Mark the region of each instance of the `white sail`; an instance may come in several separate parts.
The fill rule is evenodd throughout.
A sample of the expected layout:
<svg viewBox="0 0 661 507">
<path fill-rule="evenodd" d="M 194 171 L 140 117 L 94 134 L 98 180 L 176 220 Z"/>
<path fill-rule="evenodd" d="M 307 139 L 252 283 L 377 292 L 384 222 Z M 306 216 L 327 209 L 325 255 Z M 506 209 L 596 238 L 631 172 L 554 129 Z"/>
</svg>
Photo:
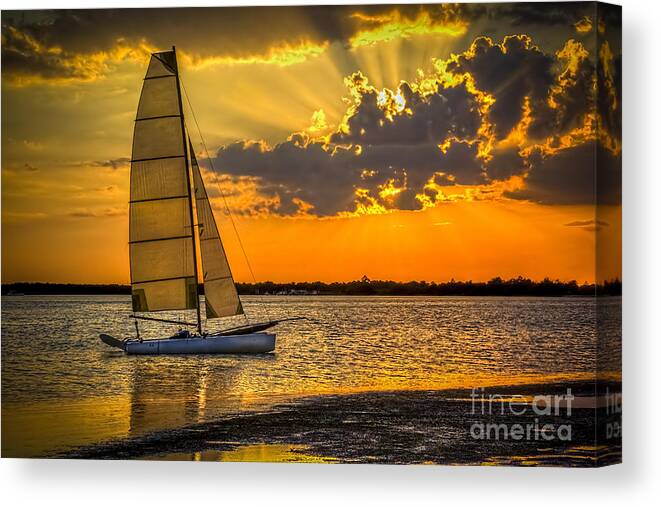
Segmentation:
<svg viewBox="0 0 661 507">
<path fill-rule="evenodd" d="M 144 81 L 135 123 L 131 166 L 129 220 L 129 241 L 133 310 L 141 312 L 167 310 L 193 309 L 198 307 L 195 255 L 190 198 L 190 177 L 188 173 L 185 138 L 174 50 L 153 54 Z"/>
<path fill-rule="evenodd" d="M 190 149 L 197 216 L 205 295 L 206 315 L 208 319 L 244 314 L 243 310 L 219 233 L 207 193 L 193 149 L 191 144 Z"/>
</svg>

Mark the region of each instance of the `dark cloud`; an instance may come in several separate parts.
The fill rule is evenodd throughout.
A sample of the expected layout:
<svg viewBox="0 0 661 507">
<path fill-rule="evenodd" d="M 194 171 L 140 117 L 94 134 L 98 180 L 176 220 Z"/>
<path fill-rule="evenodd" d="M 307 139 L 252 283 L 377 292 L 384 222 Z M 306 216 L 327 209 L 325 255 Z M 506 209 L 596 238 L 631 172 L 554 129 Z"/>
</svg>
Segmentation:
<svg viewBox="0 0 661 507">
<path fill-rule="evenodd" d="M 92 218 L 96 217 L 96 214 L 91 211 L 87 210 L 74 210 L 70 212 L 69 211 L 68 216 L 75 218 Z"/>
<path fill-rule="evenodd" d="M 3 74 L 11 76 L 38 76 L 44 79 L 68 79 L 73 78 L 86 79 L 86 70 L 63 65 L 59 57 L 39 47 L 31 36 L 27 36 L 11 25 L 5 25 L 3 14 L 2 37 L 2 50 Z"/>
<path fill-rule="evenodd" d="M 212 163 L 217 171 L 234 175 L 247 175 L 257 177 L 263 182 L 261 189 L 265 194 L 277 193 L 280 197 L 280 208 L 276 211 L 282 214 L 290 214 L 298 211 L 297 198 L 315 207 L 309 212 L 319 215 L 332 215 L 342 212 L 354 212 L 357 188 L 367 190 L 370 196 L 386 208 L 417 210 L 423 206 L 415 196 L 424 192 L 424 186 L 437 173 L 446 173 L 435 181 L 440 185 L 478 185 L 486 182 L 481 163 L 476 157 L 476 145 L 460 142 L 452 143 L 445 154 L 436 145 L 383 145 L 367 147 L 358 155 L 353 149 L 337 148 L 333 150 L 316 141 L 302 146 L 293 138 L 272 148 L 256 143 L 235 143 L 220 149 Z M 379 196 L 379 192 L 390 183 L 395 187 L 406 189 L 389 200 Z"/>
<path fill-rule="evenodd" d="M 105 160 L 91 162 L 94 167 L 98 167 L 109 168 L 115 170 L 121 167 L 127 166 L 130 162 L 130 158 L 126 157 L 118 157 L 120 158 Z"/>
<path fill-rule="evenodd" d="M 577 220 L 565 224 L 563 225 L 570 227 L 580 227 L 592 225 L 607 226 L 609 226 L 608 222 L 600 220 Z"/>
<path fill-rule="evenodd" d="M 406 101 L 406 109 L 390 117 L 378 103 L 378 93 L 364 81 L 360 101 L 347 122 L 348 132 L 342 130 L 332 135 L 328 147 L 321 142 L 310 142 L 300 133 L 272 148 L 260 143 L 235 143 L 220 149 L 214 161 L 215 168 L 220 172 L 260 177 L 266 191 L 279 193 L 283 213 L 299 209 L 292 199 L 299 199 L 314 206 L 310 212 L 320 215 L 331 215 L 355 210 L 356 190 L 363 189 L 380 205 L 389 208 L 417 210 L 423 205 L 415 196 L 424 192 L 424 187 L 436 173 L 444 173 L 438 180 L 438 185 L 455 184 L 476 185 L 486 182 L 482 164 L 477 155 L 477 143 L 466 141 L 476 136 L 481 119 L 474 98 L 463 85 L 443 90 L 437 88 L 436 93 L 426 96 L 412 90 L 410 84 L 402 83 L 399 90 Z M 384 199 L 380 193 L 386 185 L 405 189 Z M 453 139 L 444 151 L 438 146 L 449 138 Z"/>
<path fill-rule="evenodd" d="M 497 20 L 505 17 L 509 18 L 513 25 L 521 27 L 532 25 L 541 25 L 545 26 L 556 25 L 563 25 L 570 26 L 580 19 L 584 16 L 594 15 L 595 5 L 593 2 L 557 2 L 521 3 L 517 3 L 490 4 L 486 10 L 489 18 Z"/>
<path fill-rule="evenodd" d="M 526 160 L 519 152 L 519 147 L 515 146 L 497 149 L 492 152 L 492 159 L 486 165 L 486 171 L 489 178 L 493 180 L 505 180 L 514 175 L 519 175 L 525 172 L 526 168 Z"/>
<path fill-rule="evenodd" d="M 45 44 L 56 45 L 64 50 L 81 53 L 106 50 L 114 45 L 119 38 L 135 41 L 146 39 L 164 48 L 181 42 L 186 47 L 197 47 L 203 54 L 243 56 L 286 42 L 293 43 L 303 39 L 314 42 L 331 41 L 345 42 L 358 31 L 377 27 L 384 22 L 378 19 L 396 9 L 403 19 L 414 19 L 421 12 L 428 12 L 433 19 L 446 20 L 462 19 L 466 12 L 465 6 L 445 4 L 441 5 L 288 6 L 284 7 L 212 7 L 145 9 L 105 9 L 26 11 L 3 11 L 3 25 L 17 26 Z M 354 16 L 358 12 L 365 16 Z"/>
<path fill-rule="evenodd" d="M 95 218 L 103 218 L 105 217 L 110 218 L 127 215 L 126 209 L 108 208 L 103 209 L 94 211 L 87 209 L 75 209 L 66 214 L 70 217 L 82 219 Z"/>
<path fill-rule="evenodd" d="M 597 182 L 596 180 L 597 195 L 596 203 L 606 205 L 620 204 L 622 197 L 622 157 L 621 153 L 615 154 L 603 147 L 601 143 L 597 143 L 596 155 L 597 171 Z"/>
<path fill-rule="evenodd" d="M 469 72 L 473 76 L 477 88 L 491 95 L 496 100 L 490 109 L 489 118 L 494 126 L 494 133 L 497 140 L 505 139 L 526 113 L 530 119 L 528 130 L 530 137 L 539 138 L 562 134 L 579 127 L 586 113 L 594 109 L 593 90 L 594 65 L 586 48 L 580 43 L 570 39 L 556 55 L 544 53 L 528 35 L 507 36 L 501 43 L 486 37 L 477 37 L 469 50 L 457 56 L 447 67 L 449 71 L 457 73 Z"/>
<path fill-rule="evenodd" d="M 537 120 L 531 127 L 532 134 L 545 135 L 552 133 L 563 133 L 579 126 L 585 114 L 594 109 L 593 91 L 595 68 L 594 64 L 588 57 L 588 50 L 582 45 L 570 39 L 558 54 L 558 58 L 564 67 L 556 81 L 555 88 L 552 92 L 552 99 L 555 104 L 555 109 L 545 111 L 550 114 L 544 114 L 538 113 Z"/>
<path fill-rule="evenodd" d="M 165 49 L 174 44 L 183 51 L 200 58 L 212 57 L 247 58 L 268 53 L 269 49 L 308 43 L 314 44 L 337 43 L 347 46 L 358 33 L 386 28 L 385 33 L 393 29 L 390 24 L 393 20 L 414 25 L 421 14 L 432 23 L 467 25 L 476 20 L 490 20 L 515 31 L 528 26 L 572 25 L 584 16 L 594 15 L 594 4 L 581 2 L 535 4 L 520 3 L 497 4 L 377 5 L 198 8 L 138 9 L 110 9 L 2 11 L 2 50 L 4 73 L 35 76 L 45 79 L 91 79 L 95 73 L 84 65 L 72 64 L 71 57 L 112 51 L 118 44 L 135 48 L 146 42 L 150 47 Z M 610 21 L 617 13 L 611 9 L 601 8 L 601 16 Z M 48 52 L 47 48 L 60 48 L 59 54 Z"/>
<path fill-rule="evenodd" d="M 475 20 L 489 19 L 508 26 L 571 24 L 594 10 L 589 3 L 546 3 L 541 5 L 531 4 L 472 4 L 323 6 L 136 9 L 114 9 L 2 11 L 2 54 L 4 71 L 10 75 L 37 76 L 44 79 L 91 79 L 95 71 L 84 65 L 72 64 L 71 57 L 95 53 L 110 52 L 120 44 L 126 47 L 138 47 L 143 43 L 163 50 L 174 44 L 189 54 L 202 58 L 213 57 L 247 58 L 268 53 L 273 48 L 298 45 L 304 42 L 314 44 L 338 43 L 347 46 L 358 33 L 385 28 L 392 31 L 391 21 L 415 24 L 421 14 L 432 23 L 464 26 Z M 59 48 L 61 53 L 48 52 L 47 48 Z"/>
<path fill-rule="evenodd" d="M 352 209 L 354 186 L 360 179 L 361 172 L 355 161 L 355 156 L 352 151 L 339 149 L 333 153 L 327 152 L 319 142 L 301 146 L 295 138 L 271 148 L 257 143 L 245 144 L 241 142 L 229 145 L 219 150 L 214 161 L 214 166 L 217 171 L 233 175 L 245 175 L 259 177 L 265 185 L 262 189 L 265 193 L 277 192 L 280 197 L 282 214 L 290 214 L 297 211 L 298 207 L 292 199 L 300 199 L 315 206 L 315 213 L 321 215 L 334 215 L 337 211 Z"/>
<path fill-rule="evenodd" d="M 386 208 L 409 210 L 418 210 L 422 208 L 422 203 L 416 196 L 420 194 L 432 196 L 436 193 L 424 188 L 430 179 L 439 186 L 462 185 L 477 185 L 487 183 L 481 162 L 477 157 L 477 143 L 458 141 L 451 143 L 444 153 L 436 145 L 410 146 L 383 146 L 378 148 L 372 147 L 363 151 L 357 159 L 357 163 L 365 167 L 379 168 L 377 174 L 365 180 L 362 187 L 366 187 L 374 198 L 378 195 L 380 187 L 392 180 L 395 186 L 406 189 L 390 200 L 376 199 Z"/>
<path fill-rule="evenodd" d="M 436 88 L 436 92 L 427 96 L 412 90 L 408 83 L 402 82 L 399 89 L 406 104 L 407 112 L 393 117 L 390 122 L 385 111 L 377 105 L 377 90 L 369 89 L 361 94 L 361 102 L 348 122 L 349 133 L 337 133 L 331 138 L 332 142 L 345 143 L 357 143 L 363 145 L 386 144 L 394 143 L 411 145 L 424 144 L 440 144 L 450 135 L 462 139 L 471 139 L 475 137 L 481 121 L 478 106 L 473 95 L 467 90 L 465 84 L 446 89 Z M 355 73 L 353 79 L 366 79 L 359 73 Z"/>
<path fill-rule="evenodd" d="M 194 47 L 202 54 L 217 54 L 218 47 L 223 54 L 238 56 L 250 54 L 259 48 L 264 49 L 280 42 L 293 42 L 302 37 L 313 35 L 314 31 L 292 33 L 291 24 L 303 15 L 303 10 L 295 8 L 281 9 L 270 7 L 255 8 L 229 8 L 109 9 L 34 11 L 26 14 L 19 12 L 3 12 L 3 33 L 5 27 L 14 26 L 43 45 L 60 47 L 63 51 L 82 54 L 109 50 L 115 46 L 119 40 L 135 43 L 145 40 L 162 48 L 167 48 L 174 44 L 184 47 Z M 249 32 L 250 37 L 236 37 Z M 320 40 L 319 35 L 310 40 Z M 270 30 L 263 30 L 268 25 Z"/>
<path fill-rule="evenodd" d="M 357 203 L 377 205 L 387 209 L 421 210 L 426 195 L 434 203 L 441 186 L 477 185 L 506 180 L 515 175 L 525 175 L 524 188 L 503 194 L 507 198 L 528 200 L 543 204 L 620 203 L 621 156 L 617 146 L 596 142 L 589 118 L 596 113 L 591 89 L 595 68 L 582 44 L 571 40 L 555 55 L 544 54 L 527 36 L 510 36 L 499 44 L 479 37 L 469 50 L 449 60 L 432 87 L 419 88 L 403 81 L 396 90 L 376 90 L 361 73 L 356 73 L 347 79 L 353 101 L 344 124 L 325 141 L 312 141 L 299 133 L 272 148 L 260 143 L 237 143 L 219 150 L 215 162 L 219 171 L 234 175 L 247 175 L 258 178 L 263 188 L 280 196 L 280 207 L 275 211 L 284 214 L 299 210 L 297 199 L 310 204 L 312 214 L 325 215 L 354 211 Z M 612 85 L 603 100 L 615 122 L 620 117 L 614 103 L 619 87 L 616 58 L 603 57 L 608 66 L 602 72 Z M 483 91 L 494 98 L 486 113 L 481 112 Z M 470 80 L 448 81 L 444 73 L 472 76 Z M 485 124 L 495 137 L 485 149 Z M 531 143 L 524 150 L 520 142 Z"/>
<path fill-rule="evenodd" d="M 440 156 L 439 167 L 439 172 L 452 175 L 452 181 L 454 184 L 467 185 L 477 185 L 486 183 L 485 172 L 484 174 L 482 163 L 477 156 L 477 143 L 460 142 L 456 142 L 451 144 L 447 151 Z"/>
<path fill-rule="evenodd" d="M 424 11 L 433 22 L 457 22 L 467 15 L 467 7 L 451 4 L 435 5 L 402 5 L 253 7 L 141 9 L 107 9 L 28 11 L 2 11 L 2 56 L 4 73 L 39 77 L 45 79 L 89 79 L 94 77 L 94 70 L 85 65 L 76 65 L 75 56 L 110 52 L 119 46 L 137 48 L 144 44 L 160 49 L 166 49 L 174 45 L 193 57 L 224 57 L 242 59 L 268 54 L 273 48 L 295 47 L 305 43 L 320 45 L 336 42 L 348 46 L 352 37 L 361 31 L 378 29 L 389 22 L 389 15 L 396 11 L 398 21 L 411 22 Z M 49 52 L 48 48 L 60 48 L 58 53 Z M 124 51 L 123 57 L 131 56 Z"/>
<path fill-rule="evenodd" d="M 546 155 L 538 149 L 529 157 L 530 171 L 526 177 L 524 189 L 508 192 L 504 195 L 514 199 L 528 200 L 542 204 L 619 204 L 621 200 L 621 157 L 613 155 L 602 146 L 594 142 L 589 142 L 562 150 L 553 155 Z"/>
<path fill-rule="evenodd" d="M 112 217 L 123 216 L 127 214 L 126 209 L 108 208 L 102 211 L 101 215 L 104 217 Z"/>
<path fill-rule="evenodd" d="M 596 108 L 600 118 L 599 128 L 601 132 L 615 140 L 621 139 L 622 135 L 622 96 L 621 85 L 622 59 L 621 55 L 613 56 L 610 44 L 603 40 L 599 49 L 600 53 L 597 68 L 598 77 L 600 85 L 597 91 L 597 104 Z"/>
<path fill-rule="evenodd" d="M 474 78 L 477 88 L 487 92 L 495 98 L 495 102 L 490 111 L 490 119 L 495 125 L 495 133 L 498 139 L 505 138 L 512 129 L 522 119 L 524 98 L 529 97 L 533 111 L 548 110 L 547 99 L 549 88 L 554 78 L 552 70 L 554 59 L 537 48 L 528 36 L 509 36 L 500 44 L 494 44 L 490 39 L 482 37 L 475 40 L 470 51 L 461 55 L 448 65 L 448 70 L 460 74 L 468 71 Z"/>
<path fill-rule="evenodd" d="M 609 226 L 608 222 L 601 220 L 596 220 L 578 220 L 574 221 L 564 224 L 565 226 L 570 227 L 576 227 L 588 232 L 593 232 L 602 230 L 605 227 Z"/>
</svg>

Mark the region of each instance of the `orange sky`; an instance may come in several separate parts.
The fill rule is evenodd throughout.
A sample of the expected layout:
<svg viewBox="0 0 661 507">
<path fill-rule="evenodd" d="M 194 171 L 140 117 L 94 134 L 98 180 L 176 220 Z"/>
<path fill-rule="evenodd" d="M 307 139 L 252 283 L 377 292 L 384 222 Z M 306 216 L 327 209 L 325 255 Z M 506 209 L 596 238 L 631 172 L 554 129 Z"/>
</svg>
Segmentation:
<svg viewBox="0 0 661 507">
<path fill-rule="evenodd" d="M 595 233 L 585 227 L 565 226 L 578 218 L 589 220 L 595 209 L 583 206 L 547 207 L 524 202 L 460 202 L 447 204 L 421 212 L 398 212 L 360 217 L 319 219 L 264 217 L 256 218 L 234 217 L 256 277 L 260 280 L 287 281 L 345 281 L 358 279 L 365 274 L 373 279 L 414 280 L 486 280 L 496 276 L 507 278 L 521 275 L 537 279 L 547 276 L 564 280 L 593 281 L 595 277 Z M 3 271 L 3 281 L 35 280 L 75 283 L 128 283 L 127 215 L 93 219 L 80 217 L 75 227 L 68 224 L 68 217 L 59 227 L 47 222 L 36 222 L 26 229 L 23 224 L 5 225 L 5 233 L 12 238 L 13 245 L 3 241 L 3 269 L 12 266 L 11 272 Z M 219 225 L 236 279 L 245 282 L 252 280 L 230 224 L 221 218 Z M 604 234 L 605 242 L 615 245 L 620 231 L 613 228 Z M 608 278 L 618 275 L 619 256 L 614 256 L 607 273 Z M 616 208 L 609 213 L 620 213 Z"/>
<path fill-rule="evenodd" d="M 583 69 L 598 61 L 613 69 L 620 48 L 598 44 L 594 19 L 573 13 L 570 21 L 545 26 L 521 24 L 504 17 L 495 25 L 483 17 L 442 7 L 432 16 L 426 8 L 414 11 L 332 12 L 346 22 L 346 32 L 336 36 L 318 28 L 319 20 L 296 8 L 289 13 L 290 29 L 277 40 L 262 40 L 245 33 L 232 35 L 246 44 L 227 45 L 210 37 L 206 47 L 168 31 L 167 11 L 163 10 L 164 28 L 143 34 L 122 33 L 120 24 L 82 33 L 75 42 L 56 32 L 41 40 L 35 27 L 52 16 L 35 13 L 22 24 L 3 12 L 3 58 L 2 89 L 2 282 L 127 283 L 129 279 L 127 233 L 129 166 L 133 120 L 149 51 L 163 45 L 162 38 L 178 43 L 183 78 L 211 154 L 234 143 L 263 142 L 256 167 L 246 167 L 241 149 L 232 160 L 227 152 L 218 154 L 215 165 L 225 192 L 258 281 L 348 281 L 366 275 L 373 279 L 412 280 L 486 280 L 496 276 L 595 281 L 595 235 L 612 254 L 599 278 L 620 277 L 621 206 L 615 201 L 599 210 L 599 222 L 595 223 L 595 206 L 575 195 L 571 179 L 560 188 L 548 171 L 560 172 L 565 164 L 551 162 L 599 139 L 614 157 L 620 154 L 619 134 L 595 129 L 607 120 L 587 108 L 556 132 L 536 134 L 543 107 L 555 115 L 574 105 L 567 99 L 579 92 Z M 432 140 L 441 158 L 454 148 L 475 148 L 485 181 L 471 183 L 464 162 L 448 160 L 442 171 L 430 167 L 426 185 L 415 190 L 416 211 L 400 203 L 401 189 L 411 189 L 414 168 L 393 166 L 370 154 L 379 142 L 358 144 L 351 122 L 372 99 L 383 124 L 395 126 L 417 116 L 403 98 L 402 79 L 426 103 L 436 92 L 425 88 L 431 81 L 456 114 L 451 93 L 464 86 L 473 102 L 471 110 L 448 119 L 448 133 Z M 505 50 L 506 35 L 524 35 L 523 62 L 548 62 L 553 74 L 537 100 L 538 85 L 524 66 L 493 86 L 480 79 L 480 66 L 464 74 L 447 70 L 462 57 L 467 66 L 479 60 L 479 36 L 488 36 L 488 50 L 501 51 L 503 58 L 514 57 L 515 49 Z M 324 192 L 344 198 L 332 177 L 320 183 L 291 176 L 327 162 L 331 171 L 340 157 L 331 157 L 333 135 L 358 156 L 373 157 L 350 189 L 356 202 L 329 206 Z M 236 280 L 252 281 L 223 207 L 209 164 L 201 160 L 219 225 Z M 500 105 L 512 100 L 508 92 L 525 86 L 511 130 L 500 134 Z M 497 156 L 510 150 L 526 162 L 512 178 L 491 172 Z M 306 140 L 293 160 L 278 158 L 278 147 L 294 148 L 291 134 L 301 133 Z M 329 154 L 327 159 L 299 168 L 319 145 Z M 469 115 L 479 115 L 475 133 L 467 134 L 457 122 L 470 122 Z M 15 53 L 50 67 L 43 70 L 10 58 Z M 304 204 L 296 213 L 284 209 L 287 194 Z M 614 85 L 608 99 L 614 115 L 620 110 Z M 409 147 L 402 138 L 394 137 L 383 145 Z M 367 79 L 367 85 L 344 79 L 359 74 Z M 606 86 L 617 81 L 611 69 L 606 74 Z M 377 173 L 373 183 L 365 173 Z M 423 204 L 424 193 L 434 196 Z M 192 131 L 197 150 L 200 140 Z"/>
</svg>

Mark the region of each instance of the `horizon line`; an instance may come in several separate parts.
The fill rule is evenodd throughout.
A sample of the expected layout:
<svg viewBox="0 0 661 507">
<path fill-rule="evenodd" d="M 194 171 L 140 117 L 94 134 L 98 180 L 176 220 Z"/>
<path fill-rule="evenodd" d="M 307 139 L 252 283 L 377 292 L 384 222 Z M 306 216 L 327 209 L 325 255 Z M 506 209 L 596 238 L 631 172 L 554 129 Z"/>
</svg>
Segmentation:
<svg viewBox="0 0 661 507">
<path fill-rule="evenodd" d="M 439 284 L 462 283 L 486 283 L 495 282 L 499 280 L 504 283 L 521 280 L 536 283 L 550 282 L 568 284 L 574 282 L 580 285 L 591 285 L 605 283 L 621 282 L 620 277 L 608 278 L 601 281 L 587 281 L 580 282 L 576 279 L 568 279 L 562 280 L 558 278 L 545 277 L 540 279 L 531 278 L 520 275 L 516 277 L 506 278 L 498 276 L 493 277 L 487 280 L 464 279 L 434 280 L 423 280 L 417 279 L 404 280 L 382 279 L 373 279 L 367 278 L 367 280 L 360 279 L 325 281 L 321 280 L 305 281 L 294 281 L 278 282 L 271 280 L 248 282 L 234 280 L 235 284 L 248 285 L 271 284 L 278 285 L 301 284 L 326 284 L 373 283 L 390 283 L 401 284 L 416 283 Z M 10 282 L 1 282 L 1 286 L 20 284 L 27 284 L 97 286 L 130 286 L 132 282 L 65 282 L 43 281 L 14 281 Z M 198 282 L 200 286 L 205 282 Z"/>
</svg>

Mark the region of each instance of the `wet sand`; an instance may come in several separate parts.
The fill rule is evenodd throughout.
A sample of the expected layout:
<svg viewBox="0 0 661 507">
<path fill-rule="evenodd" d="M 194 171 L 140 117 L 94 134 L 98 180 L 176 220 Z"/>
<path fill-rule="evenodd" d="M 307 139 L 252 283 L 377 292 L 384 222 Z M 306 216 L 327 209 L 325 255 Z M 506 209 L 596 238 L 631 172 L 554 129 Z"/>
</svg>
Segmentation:
<svg viewBox="0 0 661 507">
<path fill-rule="evenodd" d="M 266 411 L 219 419 L 215 421 L 77 449 L 52 457 L 104 459 L 189 459 L 223 461 L 285 461 L 411 464 L 449 464 L 575 466 L 587 467 L 619 462 L 621 458 L 621 439 L 612 435 L 607 444 L 595 445 L 595 435 L 601 432 L 602 426 L 595 427 L 595 414 L 602 422 L 608 416 L 602 400 L 596 404 L 594 383 L 572 382 L 558 384 L 492 387 L 471 395 L 469 390 L 381 392 L 316 396 L 278 405 Z M 540 415 L 531 408 L 532 397 L 544 395 L 553 403 L 567 393 L 568 388 L 573 396 L 571 414 L 562 400 L 549 414 Z M 609 392 L 619 392 L 619 385 L 612 383 Z M 516 401 L 514 414 L 508 402 Z M 491 431 L 483 431 L 487 424 L 492 424 Z M 523 428 L 517 436 L 516 424 Z M 543 408 L 544 397 L 536 406 Z"/>
</svg>

